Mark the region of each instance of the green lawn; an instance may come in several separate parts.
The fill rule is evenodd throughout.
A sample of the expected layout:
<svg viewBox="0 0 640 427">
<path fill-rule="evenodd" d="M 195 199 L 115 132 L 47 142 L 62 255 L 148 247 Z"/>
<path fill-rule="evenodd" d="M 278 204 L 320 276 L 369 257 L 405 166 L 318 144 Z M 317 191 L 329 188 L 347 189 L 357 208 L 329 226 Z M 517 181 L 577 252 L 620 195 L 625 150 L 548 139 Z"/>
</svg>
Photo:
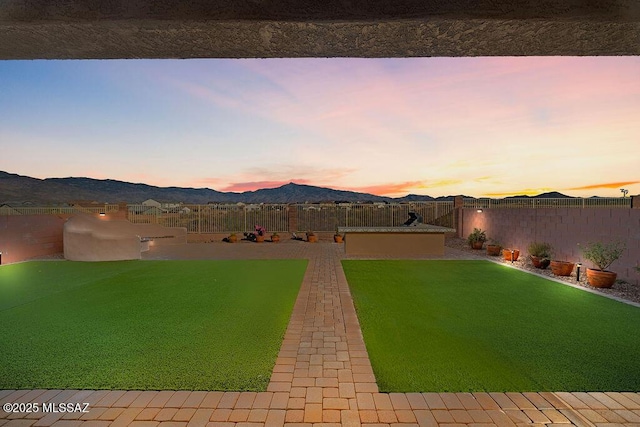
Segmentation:
<svg viewBox="0 0 640 427">
<path fill-rule="evenodd" d="M 367 261 L 345 260 L 343 264 L 378 384 L 382 391 L 419 392 L 515 391 L 640 391 L 640 309 L 487 261 Z"/>
<path fill-rule="evenodd" d="M 307 260 L 271 260 L 235 261 L 134 261 L 91 263 L 67 262 L 33 262 L 0 266 L 0 389 L 33 388 L 90 389 L 154 389 L 225 390 L 265 390 L 273 368 L 307 264 Z"/>
</svg>

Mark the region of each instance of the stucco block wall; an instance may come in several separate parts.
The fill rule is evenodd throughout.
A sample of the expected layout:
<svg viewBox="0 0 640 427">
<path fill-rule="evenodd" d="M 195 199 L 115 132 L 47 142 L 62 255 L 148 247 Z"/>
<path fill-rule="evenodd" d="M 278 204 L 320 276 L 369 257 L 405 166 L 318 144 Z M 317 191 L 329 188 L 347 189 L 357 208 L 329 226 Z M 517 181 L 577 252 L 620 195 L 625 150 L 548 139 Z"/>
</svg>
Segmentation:
<svg viewBox="0 0 640 427">
<path fill-rule="evenodd" d="M 407 257 L 409 258 L 427 255 L 444 255 L 444 233 L 359 233 L 347 232 L 345 236 L 345 251 L 346 255 L 400 258 Z"/>
<path fill-rule="evenodd" d="M 579 246 L 595 241 L 623 240 L 627 247 L 622 257 L 611 266 L 611 270 L 617 272 L 620 278 L 635 284 L 640 276 L 633 268 L 640 263 L 640 209 L 602 208 L 539 208 L 533 209 L 517 208 L 499 208 L 485 209 L 479 214 L 476 209 L 466 208 L 462 211 L 462 237 L 466 238 L 475 226 L 486 231 L 488 237 L 498 241 L 505 247 L 520 249 L 523 255 L 527 255 L 526 251 L 529 244 L 534 241 L 546 241 L 554 247 L 554 259 L 582 262 L 588 267 L 592 267 L 590 262 L 584 260 Z"/>
<path fill-rule="evenodd" d="M 8 216 L 0 216 L 0 250 L 3 264 L 17 262 L 36 257 L 59 253 L 63 252 L 63 225 L 69 215 L 12 215 Z"/>
</svg>

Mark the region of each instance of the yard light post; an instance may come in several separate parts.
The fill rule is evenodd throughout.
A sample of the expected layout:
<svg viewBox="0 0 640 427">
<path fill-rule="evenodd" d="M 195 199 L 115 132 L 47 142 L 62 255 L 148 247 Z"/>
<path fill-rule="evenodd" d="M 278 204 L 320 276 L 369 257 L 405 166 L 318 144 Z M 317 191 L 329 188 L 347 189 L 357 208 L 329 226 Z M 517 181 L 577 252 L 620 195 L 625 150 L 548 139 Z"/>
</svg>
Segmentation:
<svg viewBox="0 0 640 427">
<path fill-rule="evenodd" d="M 582 265 L 579 261 L 576 265 L 576 281 L 579 282 L 580 280 L 580 270 Z"/>
<path fill-rule="evenodd" d="M 0 265 L 2 265 L 2 253 L 0 250 Z"/>
<path fill-rule="evenodd" d="M 512 248 L 511 253 L 511 262 L 513 265 L 514 259 L 514 251 Z"/>
</svg>

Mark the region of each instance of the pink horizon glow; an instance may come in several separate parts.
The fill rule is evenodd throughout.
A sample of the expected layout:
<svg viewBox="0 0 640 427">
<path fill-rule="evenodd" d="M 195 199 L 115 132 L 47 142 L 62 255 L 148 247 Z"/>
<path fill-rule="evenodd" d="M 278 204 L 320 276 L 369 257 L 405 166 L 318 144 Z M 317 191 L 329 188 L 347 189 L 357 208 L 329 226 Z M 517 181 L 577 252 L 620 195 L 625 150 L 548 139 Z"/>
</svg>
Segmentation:
<svg viewBox="0 0 640 427">
<path fill-rule="evenodd" d="M 13 92 L 6 100 L 12 105 L 25 105 L 24 113 L 9 107 L 0 122 L 0 146 L 11 140 L 0 159 L 0 170 L 36 177 L 85 176 L 166 186 L 193 187 L 238 192 L 277 187 L 290 182 L 395 197 L 412 193 L 434 196 L 461 194 L 475 196 L 535 194 L 553 190 L 576 196 L 620 196 L 619 188 L 627 188 L 630 194 L 640 194 L 640 172 L 637 166 L 640 124 L 640 57 L 589 57 L 493 58 L 322 59 L 77 62 L 87 68 L 86 75 L 109 89 L 109 95 L 95 96 L 87 89 L 88 104 L 79 107 L 83 98 L 45 103 L 33 114 L 35 100 Z M 0 63 L 0 78 L 19 83 L 21 74 L 4 74 Z M 55 62 L 41 65 L 63 67 L 71 63 Z M 32 114 L 36 121 L 22 120 Z M 53 94 L 43 99 L 58 100 Z"/>
</svg>

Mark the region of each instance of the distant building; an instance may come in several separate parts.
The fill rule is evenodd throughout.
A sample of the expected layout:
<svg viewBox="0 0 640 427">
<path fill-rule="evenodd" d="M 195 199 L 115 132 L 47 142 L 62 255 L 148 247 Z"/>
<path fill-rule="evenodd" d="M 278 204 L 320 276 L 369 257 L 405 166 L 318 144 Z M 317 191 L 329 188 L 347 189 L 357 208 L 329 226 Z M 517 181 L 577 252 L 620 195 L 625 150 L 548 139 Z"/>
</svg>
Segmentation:
<svg viewBox="0 0 640 427">
<path fill-rule="evenodd" d="M 142 202 L 143 207 L 144 206 L 147 206 L 152 207 L 161 208 L 162 204 L 159 202 L 153 199 L 149 199 Z"/>
</svg>

